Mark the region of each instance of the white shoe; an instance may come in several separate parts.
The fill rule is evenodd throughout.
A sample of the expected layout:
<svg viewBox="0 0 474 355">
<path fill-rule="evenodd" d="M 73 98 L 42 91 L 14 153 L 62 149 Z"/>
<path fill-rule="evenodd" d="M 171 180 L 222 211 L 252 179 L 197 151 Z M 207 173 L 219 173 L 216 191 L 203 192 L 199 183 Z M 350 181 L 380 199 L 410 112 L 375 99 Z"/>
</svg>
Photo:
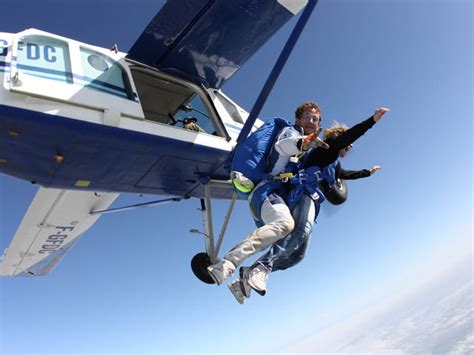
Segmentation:
<svg viewBox="0 0 474 355">
<path fill-rule="evenodd" d="M 263 264 L 259 264 L 255 267 L 251 268 L 247 272 L 248 276 L 246 277 L 247 281 L 251 288 L 252 288 L 258 293 L 263 296 L 266 294 L 266 285 L 270 272 L 271 274 L 271 269 L 267 268 Z"/>
<path fill-rule="evenodd" d="M 207 267 L 208 272 L 211 277 L 215 282 L 218 285 L 222 284 L 223 281 L 228 277 L 235 271 L 235 267 L 233 263 L 227 260 L 223 259 L 215 264 Z"/>
<path fill-rule="evenodd" d="M 249 299 L 251 292 L 252 288 L 249 284 L 248 281 L 250 269 L 249 267 L 240 267 L 239 271 L 240 281 L 239 279 L 240 283 L 241 290 L 245 297 Z"/>
<path fill-rule="evenodd" d="M 230 290 L 239 304 L 243 304 L 245 302 L 246 296 L 243 294 L 241 286 L 241 282 L 240 278 L 229 283 L 228 286 Z"/>
</svg>

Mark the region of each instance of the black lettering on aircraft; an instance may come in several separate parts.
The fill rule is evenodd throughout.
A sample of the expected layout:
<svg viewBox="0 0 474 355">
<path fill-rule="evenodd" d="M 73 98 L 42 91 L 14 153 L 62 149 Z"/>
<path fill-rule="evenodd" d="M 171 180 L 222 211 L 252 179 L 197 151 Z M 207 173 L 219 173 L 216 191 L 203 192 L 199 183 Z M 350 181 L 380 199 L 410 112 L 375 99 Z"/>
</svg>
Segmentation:
<svg viewBox="0 0 474 355">
<path fill-rule="evenodd" d="M 27 59 L 32 60 L 38 60 L 41 58 L 41 54 L 43 54 L 44 60 L 50 63 L 55 63 L 57 59 L 56 55 L 54 55 L 56 52 L 56 48 L 48 45 L 43 46 L 43 53 L 41 53 L 41 48 L 39 45 L 32 43 L 27 43 Z"/>
<path fill-rule="evenodd" d="M 36 60 L 40 58 L 40 50 L 38 45 L 30 43 L 27 43 L 27 58 L 30 60 Z"/>
<path fill-rule="evenodd" d="M 60 234 L 63 233 L 67 233 L 73 231 L 75 227 L 70 227 L 56 226 L 56 227 L 59 231 L 55 234 L 50 235 L 42 246 L 40 251 L 39 249 L 40 254 L 52 253 L 61 247 L 61 246 L 68 237 L 70 235 L 66 234 Z"/>
<path fill-rule="evenodd" d="M 50 235 L 48 238 L 48 240 L 63 240 L 67 238 L 69 236 L 67 235 Z"/>
<path fill-rule="evenodd" d="M 76 227 L 66 227 L 56 226 L 56 229 L 60 229 L 64 232 L 67 231 L 71 231 Z"/>
<path fill-rule="evenodd" d="M 44 49 L 44 56 L 46 61 L 52 63 L 56 62 L 56 56 L 53 56 L 52 53 L 56 53 L 56 48 L 55 48 L 51 46 L 45 46 Z"/>
</svg>

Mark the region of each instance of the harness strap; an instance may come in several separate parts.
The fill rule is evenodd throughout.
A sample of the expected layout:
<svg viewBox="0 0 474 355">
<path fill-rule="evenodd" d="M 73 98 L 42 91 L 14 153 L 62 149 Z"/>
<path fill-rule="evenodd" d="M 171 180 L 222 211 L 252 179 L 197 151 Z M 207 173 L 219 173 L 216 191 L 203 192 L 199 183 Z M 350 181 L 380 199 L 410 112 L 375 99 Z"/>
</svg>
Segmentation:
<svg viewBox="0 0 474 355">
<path fill-rule="evenodd" d="M 271 182 L 272 181 L 280 181 L 284 183 L 290 182 L 294 175 L 292 172 L 286 172 L 276 175 L 276 176 L 268 174 L 264 174 L 263 178 L 261 179 L 263 180 Z"/>
</svg>

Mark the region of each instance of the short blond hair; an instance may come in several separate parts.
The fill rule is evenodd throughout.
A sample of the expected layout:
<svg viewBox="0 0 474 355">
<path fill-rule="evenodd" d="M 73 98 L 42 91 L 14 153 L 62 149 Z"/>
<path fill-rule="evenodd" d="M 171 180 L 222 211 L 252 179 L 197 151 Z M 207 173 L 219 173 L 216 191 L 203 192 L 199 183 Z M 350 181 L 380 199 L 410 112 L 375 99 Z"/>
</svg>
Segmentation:
<svg viewBox="0 0 474 355">
<path fill-rule="evenodd" d="M 321 113 L 319 105 L 314 102 L 310 101 L 303 103 L 297 107 L 296 111 L 295 112 L 295 116 L 296 118 L 301 119 L 303 115 L 304 112 L 308 110 L 315 109 L 317 114 L 321 116 Z"/>
<path fill-rule="evenodd" d="M 337 123 L 323 131 L 323 140 L 325 141 L 329 139 L 335 138 L 339 136 L 348 130 L 348 126 L 344 124 Z"/>
</svg>

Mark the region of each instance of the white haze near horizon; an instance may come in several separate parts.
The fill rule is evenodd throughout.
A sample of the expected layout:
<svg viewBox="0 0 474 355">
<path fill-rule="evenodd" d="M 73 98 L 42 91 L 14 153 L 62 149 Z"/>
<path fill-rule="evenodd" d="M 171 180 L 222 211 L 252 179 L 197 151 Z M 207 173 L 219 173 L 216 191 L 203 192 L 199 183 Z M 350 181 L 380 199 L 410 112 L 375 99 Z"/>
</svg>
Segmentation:
<svg viewBox="0 0 474 355">
<path fill-rule="evenodd" d="M 413 354 L 474 354 L 474 290 L 473 269 L 472 228 L 462 251 L 458 247 L 457 254 L 451 254 L 451 261 L 445 259 L 446 264 L 441 266 L 426 279 L 422 279 L 405 288 L 401 288 L 399 293 L 390 295 L 387 300 L 327 329 L 308 336 L 284 350 L 285 353 L 366 353 Z"/>
</svg>

